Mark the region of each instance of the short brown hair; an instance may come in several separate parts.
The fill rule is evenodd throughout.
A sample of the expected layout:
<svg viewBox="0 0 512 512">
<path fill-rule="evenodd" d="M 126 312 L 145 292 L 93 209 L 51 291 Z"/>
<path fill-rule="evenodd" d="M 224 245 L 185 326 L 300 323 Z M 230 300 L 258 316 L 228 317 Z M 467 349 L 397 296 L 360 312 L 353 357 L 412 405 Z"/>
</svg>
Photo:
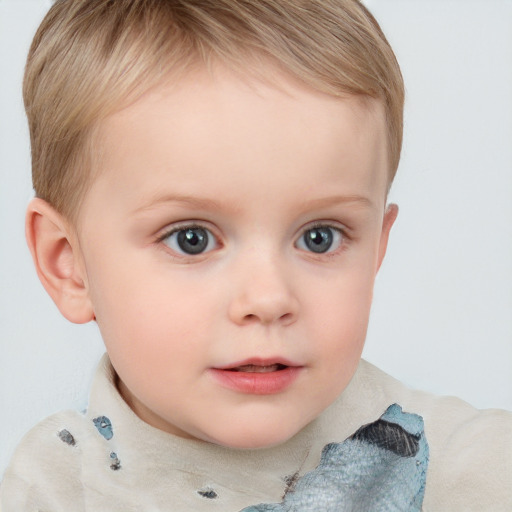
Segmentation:
<svg viewBox="0 0 512 512">
<path fill-rule="evenodd" d="M 251 58 L 271 60 L 291 75 L 320 91 L 337 96 L 351 94 L 377 98 L 385 107 L 388 135 L 390 184 L 397 169 L 402 143 L 404 88 L 401 73 L 393 52 L 375 19 L 359 0 L 57 0 L 46 15 L 35 36 L 28 56 L 23 89 L 31 139 L 33 184 L 37 196 L 46 200 L 64 215 L 74 220 L 90 180 L 93 152 L 91 134 L 98 122 L 121 107 L 122 103 L 135 98 L 155 85 L 171 72 L 185 70 L 193 64 L 220 61 L 243 71 L 250 67 Z"/>
</svg>

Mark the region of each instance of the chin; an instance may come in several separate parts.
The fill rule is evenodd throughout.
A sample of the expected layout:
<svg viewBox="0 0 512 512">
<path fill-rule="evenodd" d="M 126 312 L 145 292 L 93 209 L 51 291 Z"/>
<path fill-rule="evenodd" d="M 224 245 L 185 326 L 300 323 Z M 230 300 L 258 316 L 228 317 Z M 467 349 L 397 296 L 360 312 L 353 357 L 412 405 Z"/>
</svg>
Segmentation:
<svg viewBox="0 0 512 512">
<path fill-rule="evenodd" d="M 266 425 L 249 425 L 236 429 L 231 426 L 225 429 L 218 435 L 209 435 L 205 440 L 228 448 L 243 449 L 249 450 L 270 448 L 286 442 L 299 432 L 304 427 L 286 426 L 277 426 L 270 423 Z"/>
</svg>

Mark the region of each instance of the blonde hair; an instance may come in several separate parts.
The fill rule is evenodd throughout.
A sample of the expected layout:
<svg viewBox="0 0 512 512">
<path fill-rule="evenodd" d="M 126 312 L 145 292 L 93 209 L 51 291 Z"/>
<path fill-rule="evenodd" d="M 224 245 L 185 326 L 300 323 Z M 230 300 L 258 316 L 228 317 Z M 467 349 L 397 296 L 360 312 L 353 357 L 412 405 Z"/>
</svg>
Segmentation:
<svg viewBox="0 0 512 512">
<path fill-rule="evenodd" d="M 57 0 L 46 15 L 35 36 L 28 56 L 23 91 L 31 138 L 33 184 L 37 196 L 43 198 L 71 220 L 76 219 L 80 204 L 90 182 L 94 150 L 91 134 L 100 121 L 157 84 L 170 73 L 186 70 L 193 65 L 219 61 L 241 71 L 250 71 L 251 62 L 269 60 L 277 64 L 289 74 L 320 91 L 336 96 L 350 94 L 376 98 L 384 104 L 388 133 L 390 184 L 398 166 L 402 142 L 404 89 L 401 73 L 393 52 L 375 19 L 358 0 Z"/>
</svg>

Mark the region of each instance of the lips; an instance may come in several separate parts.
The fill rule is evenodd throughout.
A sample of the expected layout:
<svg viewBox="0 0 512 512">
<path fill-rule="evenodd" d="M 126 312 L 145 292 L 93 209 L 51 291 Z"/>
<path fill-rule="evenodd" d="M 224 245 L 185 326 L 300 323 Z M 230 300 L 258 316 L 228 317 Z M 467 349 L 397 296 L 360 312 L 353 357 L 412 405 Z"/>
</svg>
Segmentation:
<svg viewBox="0 0 512 512">
<path fill-rule="evenodd" d="M 232 390 L 241 393 L 260 395 L 276 394 L 285 391 L 295 380 L 300 374 L 304 367 L 287 360 L 279 359 L 255 359 L 253 358 L 224 367 L 216 368 L 212 368 L 210 371 L 212 375 L 221 386 Z"/>
<path fill-rule="evenodd" d="M 271 372 L 280 371 L 285 369 L 289 366 L 278 363 L 270 365 L 262 365 L 248 364 L 226 369 L 226 371 L 240 372 L 257 373 L 267 373 Z"/>
</svg>

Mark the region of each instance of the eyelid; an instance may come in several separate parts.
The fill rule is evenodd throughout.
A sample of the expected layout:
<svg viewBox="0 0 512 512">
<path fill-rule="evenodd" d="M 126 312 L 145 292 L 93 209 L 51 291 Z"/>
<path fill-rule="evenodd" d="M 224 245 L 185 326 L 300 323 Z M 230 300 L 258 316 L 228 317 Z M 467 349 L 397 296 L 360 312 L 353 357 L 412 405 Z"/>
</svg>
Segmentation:
<svg viewBox="0 0 512 512">
<path fill-rule="evenodd" d="M 342 234 L 344 238 L 350 239 L 350 234 L 349 236 L 350 230 L 346 226 L 338 222 L 334 221 L 325 220 L 325 221 L 322 220 L 318 221 L 313 221 L 302 226 L 299 231 L 301 237 L 306 231 L 317 228 L 330 228 Z"/>
<path fill-rule="evenodd" d="M 215 232 L 215 228 L 208 222 L 200 220 L 184 220 L 182 221 L 177 221 L 169 224 L 165 227 L 161 229 L 157 232 L 155 236 L 156 242 L 160 242 L 173 233 L 187 229 L 192 229 L 197 228 L 207 230 L 214 234 L 216 239 L 219 239 Z"/>
</svg>

